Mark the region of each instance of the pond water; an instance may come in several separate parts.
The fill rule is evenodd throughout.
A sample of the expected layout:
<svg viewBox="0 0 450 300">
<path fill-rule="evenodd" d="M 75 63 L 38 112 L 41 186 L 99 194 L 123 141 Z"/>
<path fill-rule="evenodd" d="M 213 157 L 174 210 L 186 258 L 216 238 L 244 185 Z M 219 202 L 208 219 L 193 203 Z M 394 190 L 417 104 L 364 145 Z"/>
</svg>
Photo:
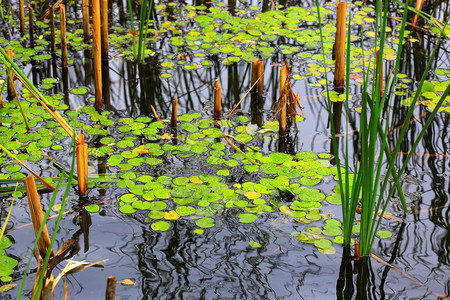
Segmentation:
<svg viewBox="0 0 450 300">
<path fill-rule="evenodd" d="M 326 197 L 332 195 L 337 183 L 334 179 L 330 157 L 330 132 L 322 71 L 313 57 L 321 49 L 284 37 L 268 45 L 277 49 L 264 58 L 264 96 L 248 95 L 227 122 L 221 122 L 220 130 L 247 142 L 232 141 L 260 164 L 259 170 L 252 169 L 252 165 L 218 134 L 212 122 L 214 81 L 219 78 L 222 89 L 222 112 L 224 117 L 250 88 L 251 63 L 244 60 L 228 65 L 226 52 L 201 56 L 202 50 L 188 48 L 178 49 L 173 45 L 176 34 L 172 28 L 167 37 L 151 43 L 153 53 L 144 65 L 121 58 L 130 46 L 129 42 L 111 42 L 110 59 L 104 66 L 105 108 L 100 114 L 93 109 L 94 85 L 90 60 L 91 52 L 75 46 L 76 38 L 72 36 L 71 63 L 65 72 L 60 68 L 59 59 L 17 61 L 27 77 L 47 95 L 58 95 L 55 107 L 73 123 L 75 109 L 80 112 L 77 119 L 85 134 L 90 149 L 89 173 L 92 178 L 105 174 L 107 179 L 90 187 L 81 197 L 75 184 L 71 190 L 54 248 L 58 250 L 67 239 L 73 238 L 78 242 L 71 260 L 103 263 L 103 268 L 91 267 L 67 277 L 68 298 L 103 299 L 108 276 L 115 276 L 120 282 L 117 287 L 117 299 L 348 299 L 432 299 L 450 297 L 449 168 L 450 149 L 449 112 L 439 113 L 416 150 L 401 181 L 409 209 L 404 219 L 392 218 L 383 221 L 383 228 L 393 233 L 392 237 L 375 240 L 373 254 L 389 264 L 370 257 L 366 269 L 362 270 L 339 243 L 333 242 L 335 253 L 323 255 L 315 245 L 301 242 L 295 236 L 314 227 L 322 228 L 327 220 L 342 220 L 341 207 L 323 199 L 313 201 L 305 216 L 293 215 L 289 208 L 296 199 L 282 187 L 318 189 Z M 15 200 L 6 235 L 14 242 L 5 252 L 20 261 L 9 282 L 20 285 L 35 238 L 26 196 L 22 195 Z M 414 91 L 424 69 L 423 62 L 430 55 L 434 37 L 426 35 L 404 48 L 401 71 L 407 80 L 390 111 L 392 130 L 401 124 L 407 109 L 400 103 Z M 279 94 L 279 70 L 287 59 L 291 67 L 292 89 L 298 93 L 303 107 L 297 133 L 293 127 L 286 138 L 278 138 L 272 108 Z M 22 101 L 33 122 L 32 127 L 42 135 L 36 139 L 38 148 L 43 148 L 56 162 L 71 164 L 70 140 L 30 97 Z M 262 167 L 266 156 L 279 169 L 285 157 L 273 155 L 280 152 L 295 156 L 297 161 L 318 162 L 323 173 L 295 175 Z M 26 163 L 43 177 L 59 176 L 51 161 L 30 150 L 29 143 L 14 149 L 29 156 Z M 354 99 L 350 102 L 349 133 L 350 148 L 356 145 L 361 89 L 356 75 L 349 90 Z M 13 128 L 23 123 L 10 111 L 18 108 L 15 100 L 5 105 L 9 112 L 2 114 L 2 143 L 23 139 Z M 416 110 L 401 151 L 407 154 L 430 113 L 422 104 Z M 117 36 L 123 35 L 118 27 L 128 28 L 126 4 L 110 1 L 110 25 Z M 449 42 L 445 42 L 427 80 L 446 81 L 449 75 L 434 70 L 449 70 Z M 163 27 L 169 20 L 175 23 L 178 12 L 171 3 L 157 2 L 158 22 Z M 169 123 L 173 98 L 178 98 L 178 139 L 171 139 Z M 261 12 L 252 6 L 268 7 L 268 3 L 233 4 L 247 16 Z M 7 169 L 13 163 L 3 155 L 2 172 L 14 178 L 26 173 L 25 169 Z M 33 258 L 24 289 L 25 293 L 31 292 L 37 265 Z M 402 217 L 401 201 L 395 197 L 387 209 L 392 215 Z M 3 224 L 13 196 L 2 197 L 0 216 Z M 67 3 L 68 17 L 75 21 L 79 16 L 79 5 Z M 2 294 L 3 299 L 15 299 L 20 291 L 18 286 Z M 44 211 L 48 208 L 52 194 L 44 191 L 40 196 Z M 65 290 L 62 280 L 55 289 L 54 299 L 62 299 Z M 55 86 L 42 87 L 45 78 L 57 78 Z M 438 19 L 448 5 L 443 0 L 435 14 Z M 307 19 L 302 28 L 316 30 L 317 24 Z M 313 3 L 285 3 L 287 7 L 300 5 L 309 10 Z M 5 40 L 18 38 L 17 27 L 11 35 L 5 33 Z M 191 207 L 195 213 L 184 215 L 180 207 Z M 258 217 L 246 223 L 243 215 L 249 213 Z M 47 225 L 52 233 L 56 218 L 52 218 Z M 58 193 L 56 204 L 60 203 L 64 193 L 62 188 Z M 67 262 L 63 262 L 53 272 L 56 276 Z M 399 129 L 389 133 L 393 141 L 398 135 Z M 400 155 L 395 162 L 401 166 L 405 155 Z M 181 3 L 182 15 L 191 10 Z M 152 106 L 163 123 L 157 123 Z M 79 94 L 75 89 L 86 88 L 86 93 Z M 386 63 L 388 71 L 394 66 L 391 61 Z M 68 27 L 81 28 L 78 21 Z M 7 127 L 13 118 L 18 125 Z M 297 51 L 280 46 L 298 47 Z M 300 181 L 300 177 L 318 182 Z M 311 53 L 304 57 L 297 53 Z M 301 168 L 295 164 L 290 170 Z"/>
</svg>

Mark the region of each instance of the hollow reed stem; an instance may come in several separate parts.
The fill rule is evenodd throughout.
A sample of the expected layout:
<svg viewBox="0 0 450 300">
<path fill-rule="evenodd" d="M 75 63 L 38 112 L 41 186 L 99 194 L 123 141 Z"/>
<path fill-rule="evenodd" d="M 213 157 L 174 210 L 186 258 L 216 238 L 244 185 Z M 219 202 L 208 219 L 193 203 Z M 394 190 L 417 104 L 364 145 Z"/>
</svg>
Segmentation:
<svg viewBox="0 0 450 300">
<path fill-rule="evenodd" d="M 345 66 L 345 54 L 346 22 L 346 2 L 340 1 L 337 7 L 337 26 L 336 24 L 337 29 L 335 39 L 335 62 L 334 85 L 335 88 L 344 88 Z"/>
<path fill-rule="evenodd" d="M 101 55 L 102 59 L 108 59 L 108 0 L 101 0 Z"/>
<path fill-rule="evenodd" d="M 100 0 L 92 0 L 92 10 L 93 26 L 92 30 L 93 34 L 93 51 L 94 68 L 95 86 L 95 102 L 94 107 L 98 110 L 102 108 L 102 81 L 101 58 L 101 31 L 100 8 Z"/>
<path fill-rule="evenodd" d="M 61 43 L 62 59 L 62 63 L 63 67 L 67 67 L 67 49 L 66 30 L 66 18 L 65 5 L 61 4 L 60 5 L 60 21 L 61 39 Z"/>
</svg>

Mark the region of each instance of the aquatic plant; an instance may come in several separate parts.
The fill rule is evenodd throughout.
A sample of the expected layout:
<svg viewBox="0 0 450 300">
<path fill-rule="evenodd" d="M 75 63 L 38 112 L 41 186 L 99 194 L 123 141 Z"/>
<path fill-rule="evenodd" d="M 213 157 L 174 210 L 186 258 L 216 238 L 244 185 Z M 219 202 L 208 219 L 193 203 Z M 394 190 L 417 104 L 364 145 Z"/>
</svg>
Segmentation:
<svg viewBox="0 0 450 300">
<path fill-rule="evenodd" d="M 382 68 L 371 64 L 367 66 L 363 63 L 363 86 L 361 115 L 359 124 L 360 134 L 358 138 L 358 145 L 361 151 L 360 157 L 354 163 L 355 167 L 353 175 L 350 168 L 353 163 L 350 157 L 349 144 L 348 125 L 345 128 L 346 132 L 344 156 L 343 161 L 339 156 L 337 137 L 338 128 L 334 127 L 333 119 L 340 116 L 333 116 L 332 102 L 327 79 L 327 97 L 334 151 L 336 159 L 339 187 L 344 223 L 344 244 L 350 245 L 356 210 L 359 204 L 361 208 L 361 215 L 359 239 L 360 254 L 364 256 L 370 255 L 375 237 L 386 208 L 397 188 L 402 196 L 400 179 L 412 154 L 429 126 L 450 92 L 450 84 L 445 90 L 434 107 L 430 117 L 421 130 L 407 157 L 402 161 L 403 165 L 396 173 L 395 161 L 420 94 L 427 74 L 445 31 L 446 25 L 441 30 L 435 47 L 430 57 L 414 98 L 411 102 L 400 133 L 391 154 L 386 136 L 389 128 L 390 113 L 383 115 L 384 108 L 393 104 L 392 83 L 383 91 Z M 386 29 L 388 0 L 376 0 L 375 33 L 374 37 L 375 43 L 371 53 L 378 54 L 381 63 L 386 43 Z M 398 39 L 397 57 L 393 75 L 389 82 L 396 82 L 399 68 L 405 31 L 408 3 L 395 2 L 402 4 L 404 11 Z M 349 25 L 347 34 L 346 63 L 345 106 L 346 124 L 348 124 L 349 109 L 350 52 L 351 30 Z M 317 9 L 322 48 L 324 47 L 320 10 Z M 390 174 L 394 177 L 394 182 L 389 188 Z M 350 11 L 347 24 L 351 24 L 352 17 Z M 402 197 L 403 208 L 406 213 L 406 203 Z M 326 66 L 326 57 L 323 51 L 323 61 Z M 381 179 L 383 170 L 387 175 Z M 372 86 L 368 84 L 372 76 Z M 386 162 L 388 167 L 383 167 Z"/>
</svg>

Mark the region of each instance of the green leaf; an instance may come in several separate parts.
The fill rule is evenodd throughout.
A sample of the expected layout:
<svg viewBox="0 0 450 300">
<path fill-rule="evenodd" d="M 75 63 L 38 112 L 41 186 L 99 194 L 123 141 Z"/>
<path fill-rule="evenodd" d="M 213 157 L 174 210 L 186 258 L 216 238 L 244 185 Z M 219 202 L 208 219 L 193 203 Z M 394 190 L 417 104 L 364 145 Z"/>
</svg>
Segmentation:
<svg viewBox="0 0 450 300">
<path fill-rule="evenodd" d="M 96 204 L 92 204 L 94 205 L 87 206 L 85 207 L 86 211 L 91 212 L 89 213 L 94 213 L 99 211 L 100 209 L 100 207 Z"/>
<path fill-rule="evenodd" d="M 314 245 L 319 248 L 324 249 L 324 250 L 329 248 L 332 247 L 332 242 L 330 240 L 326 239 L 318 239 L 314 241 Z"/>
<path fill-rule="evenodd" d="M 168 222 L 164 221 L 159 221 L 152 224 L 151 223 L 151 228 L 156 231 L 164 231 L 168 230 L 170 226 Z"/>
<path fill-rule="evenodd" d="M 254 241 L 250 241 L 249 244 L 251 247 L 258 248 L 263 246 L 259 243 Z"/>
<path fill-rule="evenodd" d="M 258 217 L 254 214 L 247 213 L 243 213 L 238 216 L 241 223 L 251 223 L 255 221 Z"/>
<path fill-rule="evenodd" d="M 381 238 L 388 238 L 392 237 L 393 233 L 392 235 L 392 232 L 384 230 L 379 230 L 378 232 L 377 230 L 377 235 Z"/>
<path fill-rule="evenodd" d="M 214 226 L 214 219 L 210 218 L 202 218 L 198 220 L 197 219 L 196 224 L 197 226 L 203 228 L 209 228 Z"/>
</svg>

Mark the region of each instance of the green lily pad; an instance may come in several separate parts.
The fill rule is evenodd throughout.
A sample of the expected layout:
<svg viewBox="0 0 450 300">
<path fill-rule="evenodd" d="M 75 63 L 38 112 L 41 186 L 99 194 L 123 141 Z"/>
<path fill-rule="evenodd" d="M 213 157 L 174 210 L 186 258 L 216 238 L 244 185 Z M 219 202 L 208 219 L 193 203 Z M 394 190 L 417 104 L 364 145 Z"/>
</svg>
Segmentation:
<svg viewBox="0 0 450 300">
<path fill-rule="evenodd" d="M 250 247 L 258 248 L 263 246 L 259 243 L 254 241 L 250 241 L 249 244 Z"/>
<path fill-rule="evenodd" d="M 196 224 L 197 226 L 203 228 L 209 228 L 214 226 L 214 219 L 210 218 L 202 218 L 198 220 L 197 219 Z"/>
<path fill-rule="evenodd" d="M 158 221 L 156 222 L 151 224 L 151 228 L 156 231 L 167 231 L 170 227 L 169 223 L 165 221 Z"/>
<path fill-rule="evenodd" d="M 251 223 L 258 219 L 257 215 L 248 213 L 243 213 L 238 216 L 241 223 Z"/>
</svg>

